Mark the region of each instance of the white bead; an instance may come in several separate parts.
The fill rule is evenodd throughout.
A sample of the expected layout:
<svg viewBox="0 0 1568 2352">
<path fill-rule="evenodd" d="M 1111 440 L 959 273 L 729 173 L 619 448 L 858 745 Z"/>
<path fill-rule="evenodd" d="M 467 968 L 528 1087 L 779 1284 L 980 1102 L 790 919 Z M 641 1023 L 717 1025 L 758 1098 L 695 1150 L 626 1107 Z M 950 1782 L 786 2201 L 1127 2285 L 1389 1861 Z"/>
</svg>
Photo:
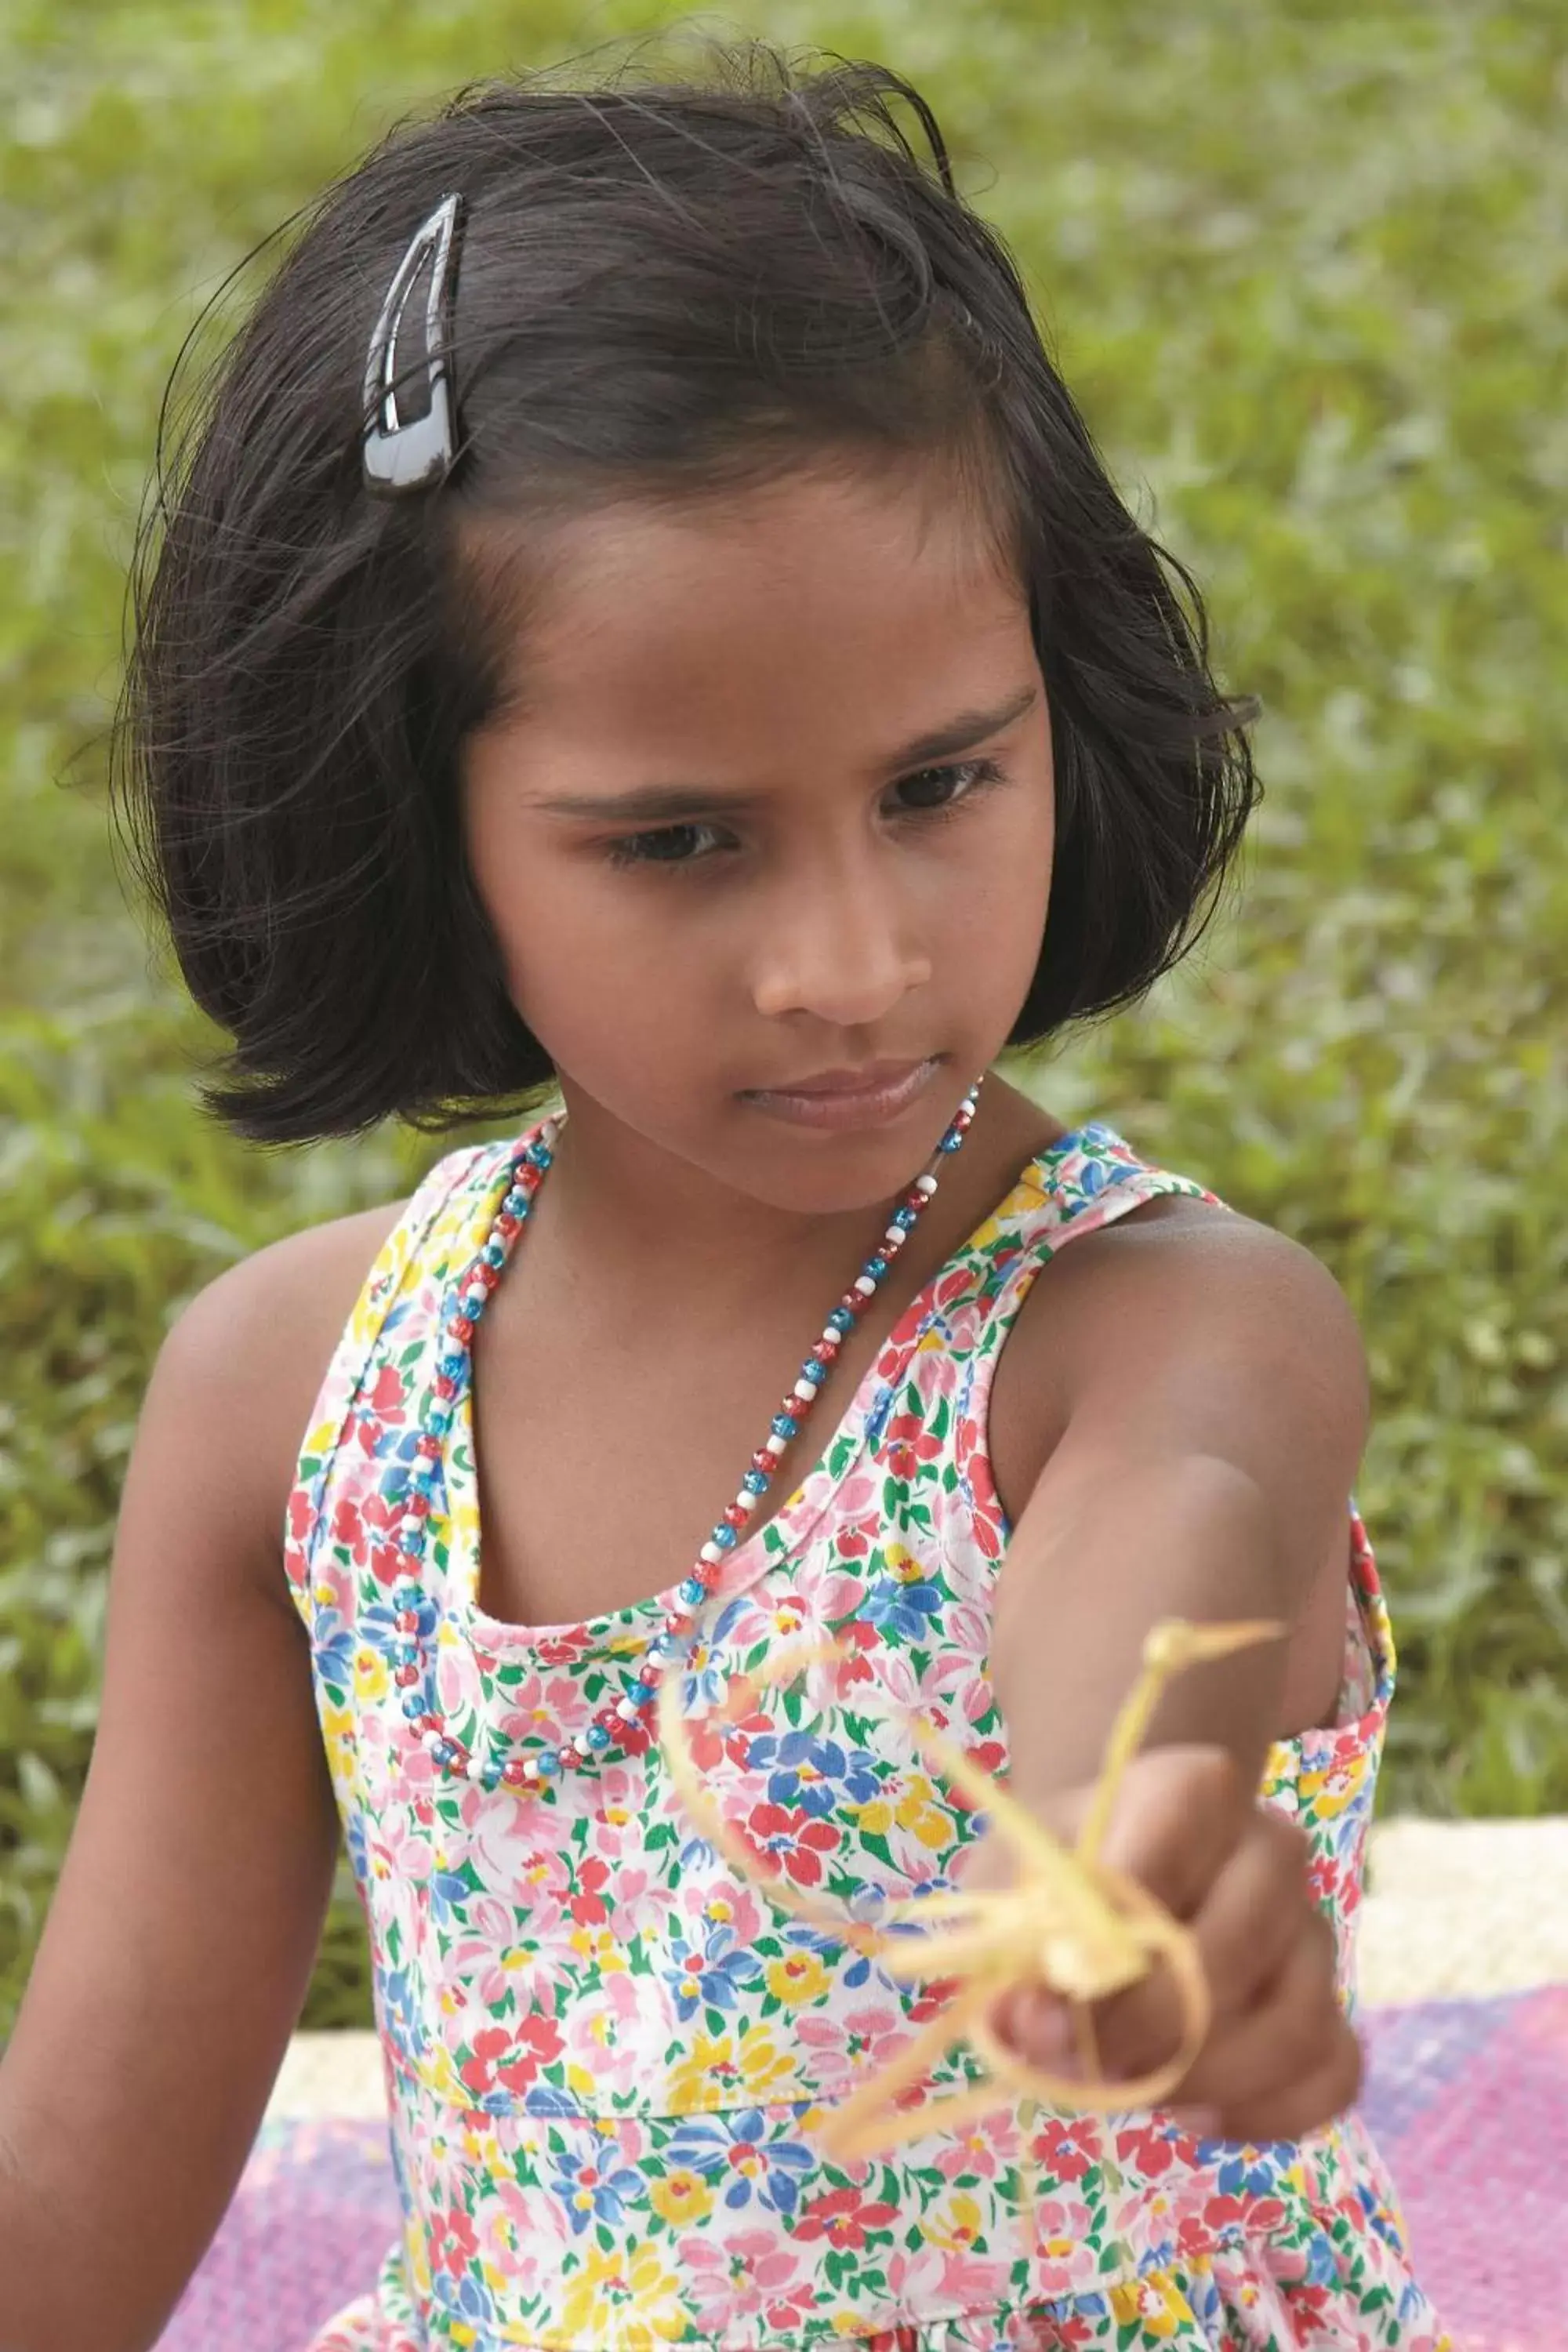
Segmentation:
<svg viewBox="0 0 1568 2352">
<path fill-rule="evenodd" d="M 741 1489 L 734 1497 L 734 1507 L 748 1516 L 757 1506 L 761 1498 L 758 1495 L 747 1489 Z"/>
<path fill-rule="evenodd" d="M 823 1340 L 837 1342 L 841 1347 L 846 1335 L 836 1326 L 830 1324 L 825 1326 L 821 1337 Z"/>
<path fill-rule="evenodd" d="M 405 1543 L 418 1532 L 423 1523 L 418 1516 L 410 1514 L 405 1517 L 399 1524 L 399 1534 Z"/>
<path fill-rule="evenodd" d="M 921 1175 L 916 1179 L 915 1187 L 929 1198 L 938 1190 L 938 1179 L 930 1173 Z"/>
<path fill-rule="evenodd" d="M 885 1248 L 895 1250 L 901 1246 L 907 1236 L 907 1228 L 894 1225 L 886 1229 L 883 1238 Z"/>
<path fill-rule="evenodd" d="M 467 1764 L 464 1768 L 465 1776 L 471 1781 L 477 1781 L 481 1779 L 485 1767 L 482 1759 L 478 1754 L 471 1754 Z"/>
<path fill-rule="evenodd" d="M 704 1543 L 700 1551 L 699 1559 L 705 1563 L 715 1564 L 721 1560 L 722 1554 L 719 1547 L 710 1539 Z"/>
<path fill-rule="evenodd" d="M 573 1744 L 577 1753 L 584 1758 L 589 1757 L 594 1744 L 585 1733 L 579 1733 L 574 1738 Z"/>
<path fill-rule="evenodd" d="M 433 1758 L 444 1740 L 444 1733 L 432 1729 L 422 1734 L 421 1744 Z"/>
<path fill-rule="evenodd" d="M 856 1291 L 868 1297 L 873 1294 L 877 1286 L 875 1278 L 862 1275 L 857 1277 L 853 1286 Z"/>
<path fill-rule="evenodd" d="M 637 1711 L 635 1702 L 628 1698 L 623 1698 L 616 1706 L 616 1714 L 622 1719 L 629 1722 L 637 1720 Z"/>
<path fill-rule="evenodd" d="M 810 1404 L 816 1396 L 818 1384 L 803 1379 L 796 1380 L 793 1389 L 793 1394 L 804 1403 Z"/>
<path fill-rule="evenodd" d="M 540 1131 L 539 1140 L 548 1149 L 553 1149 L 559 1130 L 556 1119 L 552 1116 L 544 1121 Z"/>
<path fill-rule="evenodd" d="M 790 1441 L 777 1433 L 771 1433 L 764 1441 L 764 1448 L 776 1457 L 782 1455 Z"/>
</svg>

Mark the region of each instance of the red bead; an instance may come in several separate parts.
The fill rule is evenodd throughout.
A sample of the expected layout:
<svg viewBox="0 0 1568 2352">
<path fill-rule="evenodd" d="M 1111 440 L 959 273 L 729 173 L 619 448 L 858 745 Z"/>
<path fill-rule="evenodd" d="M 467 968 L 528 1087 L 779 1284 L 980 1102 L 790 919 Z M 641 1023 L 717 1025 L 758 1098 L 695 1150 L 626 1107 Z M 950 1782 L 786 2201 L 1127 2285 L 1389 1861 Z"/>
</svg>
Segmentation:
<svg viewBox="0 0 1568 2352">
<path fill-rule="evenodd" d="M 558 1759 L 563 1769 L 573 1769 L 580 1766 L 583 1760 L 573 1747 L 564 1744 L 558 1751 Z"/>
<path fill-rule="evenodd" d="M 510 1242 L 521 1229 L 521 1220 L 508 1212 L 498 1216 L 494 1229 L 496 1236 L 504 1242 Z"/>
<path fill-rule="evenodd" d="M 813 1358 L 829 1365 L 835 1359 L 841 1344 L 837 1337 L 831 1341 L 820 1339 L 810 1351 Z"/>
<path fill-rule="evenodd" d="M 528 1768 L 522 1759 L 508 1759 L 501 1769 L 501 1780 L 508 1785 L 515 1788 L 523 1785 L 531 1777 Z"/>
<path fill-rule="evenodd" d="M 405 1664 L 395 1669 L 395 1679 L 399 1686 L 409 1687 L 419 1679 L 419 1668 L 415 1665 Z"/>
<path fill-rule="evenodd" d="M 845 1293 L 838 1303 L 839 1308 L 856 1316 L 866 1304 L 864 1295 L 852 1290 Z"/>
<path fill-rule="evenodd" d="M 694 1572 L 706 1590 L 711 1590 L 722 1572 L 722 1562 L 701 1562 Z"/>
<path fill-rule="evenodd" d="M 425 1433 L 417 1439 L 416 1450 L 416 1454 L 427 1459 L 438 1459 L 442 1450 L 442 1440 L 431 1433 Z"/>
<path fill-rule="evenodd" d="M 429 1515 L 433 1507 L 432 1501 L 428 1494 L 421 1490 L 417 1490 L 405 1499 L 405 1510 L 407 1514 L 418 1517 L 424 1517 Z"/>
<path fill-rule="evenodd" d="M 731 1503 L 726 1507 L 721 1516 L 723 1523 L 738 1529 L 744 1524 L 749 1514 L 741 1507 L 738 1503 Z"/>
<path fill-rule="evenodd" d="M 471 1339 L 475 1328 L 474 1320 L 464 1314 L 452 1318 L 447 1328 L 448 1335 L 460 1344 L 466 1346 Z"/>
<path fill-rule="evenodd" d="M 916 1188 L 908 1194 L 901 1205 L 918 1213 L 923 1211 L 927 1204 L 929 1196 Z"/>
<path fill-rule="evenodd" d="M 751 1466 L 757 1471 L 769 1474 L 773 1473 L 777 1465 L 777 1457 L 765 1448 L 759 1448 L 751 1458 Z"/>
<path fill-rule="evenodd" d="M 445 1373 L 438 1375 L 434 1384 L 435 1394 L 440 1399 L 448 1400 L 457 1395 L 457 1382 Z"/>
<path fill-rule="evenodd" d="M 427 1712 L 417 1719 L 417 1727 L 422 1731 L 442 1731 L 444 1727 L 440 1717 L 436 1714 Z"/>
<path fill-rule="evenodd" d="M 395 1617 L 395 1626 L 397 1631 L 410 1633 L 417 1631 L 418 1622 L 417 1612 L 410 1610 L 397 1612 Z"/>
<path fill-rule="evenodd" d="M 645 1657 L 636 1671 L 636 1678 L 646 1684 L 657 1685 L 661 1672 L 661 1662 L 658 1658 Z"/>
</svg>

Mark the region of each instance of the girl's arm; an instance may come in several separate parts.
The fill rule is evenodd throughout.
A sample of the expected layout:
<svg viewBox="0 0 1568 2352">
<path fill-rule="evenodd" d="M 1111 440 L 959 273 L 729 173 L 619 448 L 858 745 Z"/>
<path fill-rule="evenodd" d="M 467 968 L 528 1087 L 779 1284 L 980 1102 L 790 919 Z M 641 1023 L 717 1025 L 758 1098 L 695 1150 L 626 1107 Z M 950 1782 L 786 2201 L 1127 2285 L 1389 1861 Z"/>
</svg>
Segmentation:
<svg viewBox="0 0 1568 2352">
<path fill-rule="evenodd" d="M 1349 1578 L 1349 1501 L 1368 1422 L 1366 1364 L 1352 1315 L 1326 1269 L 1303 1248 L 1247 1221 L 1228 1217 L 1116 1227 L 1079 1244 L 1072 1277 L 1054 1290 L 1051 1328 L 1069 1387 L 1057 1407 L 1061 1436 L 1020 1517 L 999 1578 L 991 1675 L 1008 1730 L 1013 1790 L 1069 1840 L 1080 1829 L 1119 1707 L 1137 1679 L 1144 1637 L 1158 1619 L 1279 1621 L 1288 1637 L 1190 1670 L 1170 1684 L 1121 1781 L 1100 1853 L 1159 1898 L 1191 1931 L 1212 2002 L 1208 2034 L 1173 2095 L 1198 2130 L 1243 2140 L 1295 2139 L 1324 2127 L 1355 2098 L 1363 2075 L 1360 2042 L 1338 2000 L 1336 1933 L 1312 1891 L 1306 1833 L 1258 1794 L 1262 1764 L 1280 1724 L 1287 1662 L 1315 1588 Z M 1094 2064 L 1111 2081 L 1131 2082 L 1168 2064 L 1184 2040 L 1176 1980 L 1166 1967 L 1093 2008 Z M 1069 2030 L 1066 2012 L 1040 1991 L 1020 1991 L 1000 2004 L 994 2021 L 1004 2038 L 1037 2065 L 1052 2065 Z M 1010 1873 L 989 1838 L 977 1846 L 970 1884 L 1005 1883 Z"/>
<path fill-rule="evenodd" d="M 6 2352 L 142 2352 L 155 2342 L 216 2228 L 242 2168 L 306 1990 L 333 1874 L 338 1823 L 313 1704 L 308 1647 L 281 1572 L 278 1366 L 291 1318 L 287 1241 L 225 1272 L 187 1307 L 165 1338 L 147 1389 L 122 1493 L 110 1578 L 102 1710 L 84 1797 L 16 2030 L 0 2063 L 0 2347 Z"/>
<path fill-rule="evenodd" d="M 1116 1224 L 1089 1238 L 1048 1270 L 1058 1284 L 1048 1305 L 1063 1384 L 1062 1434 L 1018 1519 L 998 1581 L 992 1670 L 1016 1773 L 1040 1793 L 1093 1780 L 1121 1702 L 1137 1677 L 1144 1635 L 1160 1617 L 1284 1621 L 1294 1632 L 1325 1574 L 1349 1580 L 1349 1506 L 1369 1421 L 1367 1363 L 1352 1311 L 1326 1267 L 1301 1245 L 1240 1215 L 1206 1209 L 1146 1224 Z M 1229 1752 L 1244 1791 L 1256 1791 L 1269 1743 L 1279 1737 L 1289 1642 L 1281 1640 L 1193 1669 L 1170 1684 L 1143 1743 L 1145 1749 L 1180 1742 L 1212 1744 Z"/>
</svg>

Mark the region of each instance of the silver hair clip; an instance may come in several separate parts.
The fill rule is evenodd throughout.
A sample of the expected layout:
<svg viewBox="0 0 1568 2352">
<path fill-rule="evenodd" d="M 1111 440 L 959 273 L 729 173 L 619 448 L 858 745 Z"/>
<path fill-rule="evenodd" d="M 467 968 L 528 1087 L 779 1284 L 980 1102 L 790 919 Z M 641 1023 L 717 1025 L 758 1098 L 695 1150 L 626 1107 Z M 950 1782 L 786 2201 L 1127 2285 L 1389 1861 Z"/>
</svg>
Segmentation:
<svg viewBox="0 0 1568 2352">
<path fill-rule="evenodd" d="M 364 484 L 373 493 L 393 496 L 423 488 L 444 475 L 452 463 L 454 446 L 450 359 L 453 251 L 462 209 L 461 195 L 451 192 L 415 233 L 388 289 L 368 348 L 363 392 L 366 416 L 362 446 Z M 426 255 L 433 255 L 426 311 L 426 348 L 429 404 L 423 415 L 405 420 L 399 417 L 396 396 L 396 345 L 405 309 Z"/>
</svg>

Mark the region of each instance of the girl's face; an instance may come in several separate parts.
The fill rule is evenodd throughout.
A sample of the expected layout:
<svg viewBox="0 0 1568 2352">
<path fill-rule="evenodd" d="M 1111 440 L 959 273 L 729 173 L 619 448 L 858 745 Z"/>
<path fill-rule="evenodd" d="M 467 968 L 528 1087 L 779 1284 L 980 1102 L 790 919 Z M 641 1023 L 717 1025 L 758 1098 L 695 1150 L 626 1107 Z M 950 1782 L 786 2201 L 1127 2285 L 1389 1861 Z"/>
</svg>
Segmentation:
<svg viewBox="0 0 1568 2352">
<path fill-rule="evenodd" d="M 547 594 L 518 655 L 522 706 L 465 747 L 462 823 L 476 886 L 498 936 L 516 1008 L 553 1060 L 574 1125 L 637 1173 L 697 1174 L 783 1211 L 840 1212 L 890 1196 L 930 1155 L 967 1087 L 997 1055 L 1028 991 L 1040 950 L 1051 876 L 1054 801 L 1049 717 L 1022 582 L 1003 573 L 973 522 L 918 477 L 808 475 L 674 513 L 627 504 L 555 528 Z M 759 1096 L 875 1063 L 936 1065 L 893 1118 L 836 1129 L 798 1123 Z"/>
</svg>

